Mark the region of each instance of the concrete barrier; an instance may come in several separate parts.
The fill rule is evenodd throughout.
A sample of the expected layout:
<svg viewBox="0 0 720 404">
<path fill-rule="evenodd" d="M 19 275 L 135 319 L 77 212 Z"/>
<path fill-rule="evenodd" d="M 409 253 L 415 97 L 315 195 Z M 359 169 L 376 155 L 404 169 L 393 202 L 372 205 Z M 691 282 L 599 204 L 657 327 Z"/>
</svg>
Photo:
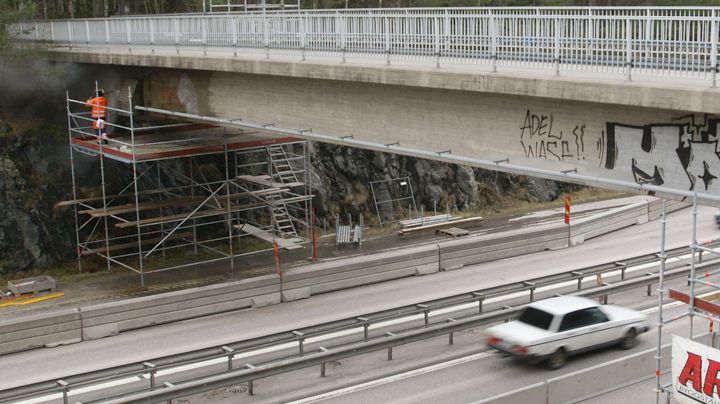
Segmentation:
<svg viewBox="0 0 720 404">
<path fill-rule="evenodd" d="M 656 220 L 660 218 L 662 214 L 662 199 L 654 199 L 648 202 L 648 212 L 649 220 L 652 221 Z M 692 203 L 685 202 L 673 200 L 666 200 L 666 213 L 669 213 L 692 206 Z"/>
<path fill-rule="evenodd" d="M 412 248 L 385 252 L 377 254 L 353 257 L 348 259 L 325 262 L 293 268 L 285 272 L 283 276 L 283 301 L 290 301 L 308 297 L 312 295 L 374 283 L 411 276 L 426 274 L 438 271 L 438 248 L 434 245 L 425 245 Z"/>
<path fill-rule="evenodd" d="M 580 244 L 586 240 L 637 224 L 642 224 L 648 222 L 648 204 L 645 200 L 644 201 L 613 209 L 593 216 L 571 221 L 570 230 L 570 243 L 572 246 Z"/>
<path fill-rule="evenodd" d="M 26 315 L 0 320 L 0 354 L 4 354 L 46 346 L 50 347 L 70 343 L 79 342 L 81 338 L 81 319 L 78 308 L 73 308 L 32 315 Z"/>
<path fill-rule="evenodd" d="M 85 306 L 80 309 L 83 321 L 82 336 L 83 340 L 96 339 L 116 334 L 123 331 L 165 323 L 256 306 L 280 303 L 280 280 L 275 274 L 243 280 L 178 291 L 95 305 Z"/>
<path fill-rule="evenodd" d="M 568 231 L 565 225 L 551 225 L 539 226 L 529 231 L 525 229 L 517 229 L 499 234 L 491 234 L 439 243 L 440 265 L 440 270 L 447 270 L 456 269 L 466 265 L 470 265 L 520 255 L 533 253 L 553 249 L 568 247 Z"/>
</svg>

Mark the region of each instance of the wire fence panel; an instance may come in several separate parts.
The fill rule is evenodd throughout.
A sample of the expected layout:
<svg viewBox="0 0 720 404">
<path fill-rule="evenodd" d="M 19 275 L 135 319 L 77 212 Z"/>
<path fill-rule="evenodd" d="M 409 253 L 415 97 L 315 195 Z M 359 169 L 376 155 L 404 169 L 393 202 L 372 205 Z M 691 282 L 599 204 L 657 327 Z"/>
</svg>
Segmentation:
<svg viewBox="0 0 720 404">
<path fill-rule="evenodd" d="M 188 48 L 234 49 L 234 54 L 264 52 L 267 57 L 274 55 L 306 57 L 354 58 L 387 63 L 398 62 L 430 65 L 459 64 L 548 69 L 626 74 L 704 78 L 716 76 L 719 9 L 704 7 L 673 8 L 663 7 L 577 8 L 567 7 L 519 8 L 443 8 L 323 10 L 119 17 L 103 19 L 39 21 L 23 22 L 10 26 L 9 31 L 20 40 L 49 42 L 62 46 L 81 46 L 123 44 L 130 46 L 170 46 Z"/>
</svg>

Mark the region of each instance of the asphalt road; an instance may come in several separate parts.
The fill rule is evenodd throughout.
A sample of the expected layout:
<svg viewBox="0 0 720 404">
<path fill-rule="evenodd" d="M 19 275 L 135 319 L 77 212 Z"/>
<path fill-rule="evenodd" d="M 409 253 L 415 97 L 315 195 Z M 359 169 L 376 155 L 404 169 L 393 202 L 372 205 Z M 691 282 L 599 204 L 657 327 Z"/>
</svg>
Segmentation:
<svg viewBox="0 0 720 404">
<path fill-rule="evenodd" d="M 424 277 L 415 277 L 317 296 L 305 300 L 134 331 L 103 339 L 54 348 L 41 349 L 0 357 L 0 368 L 14 370 L 0 377 L 0 389 L 118 365 L 269 334 L 310 325 L 364 314 L 506 283 L 630 257 L 659 250 L 661 224 L 657 221 L 625 229 L 590 240 L 576 247 L 506 259 Z M 543 369 L 519 367 L 489 355 L 482 361 L 487 367 L 468 369 L 463 366 L 473 366 L 471 361 L 460 367 L 462 377 L 448 376 L 444 385 L 453 380 L 456 385 L 466 385 L 475 390 L 481 385 L 483 397 L 513 387 L 501 381 L 519 382 L 528 374 L 540 378 L 547 376 Z M 457 356 L 480 352 L 482 348 L 477 333 L 468 332 L 465 336 L 468 342 L 448 348 L 449 352 L 431 353 L 420 344 L 400 349 L 396 355 L 401 359 L 405 350 L 412 358 L 439 355 L 434 361 L 445 361 L 440 357 Z M 668 248 L 690 244 L 692 215 L 688 209 L 668 215 Z M 712 218 L 716 209 L 700 207 L 698 218 L 698 240 L 704 240 L 720 236 Z M 265 392 L 257 400 L 287 401 L 279 387 L 294 375 L 289 374 L 272 381 L 259 381 L 256 390 Z M 430 396 L 442 397 L 443 393 L 427 382 L 421 382 L 393 396 L 400 402 L 425 389 Z M 326 386 L 312 382 L 303 393 L 307 397 L 349 382 L 330 377 Z M 368 360 L 379 363 L 384 373 L 396 372 L 391 368 L 414 364 L 397 359 L 390 367 L 384 359 L 384 353 L 377 353 Z M 365 370 L 353 370 L 349 376 L 355 380 L 369 379 Z M 575 370 L 588 365 L 583 359 L 568 364 L 567 371 Z M 220 399 L 224 394 L 215 392 L 215 397 L 205 396 L 202 401 Z M 485 379 L 490 374 L 504 375 L 499 379 Z M 644 337 L 644 343 L 654 344 L 654 338 Z M 623 351 L 612 351 L 610 355 L 624 355 Z M 297 396 L 300 391 L 295 389 L 293 395 Z M 235 393 L 229 392 L 231 401 Z"/>
</svg>

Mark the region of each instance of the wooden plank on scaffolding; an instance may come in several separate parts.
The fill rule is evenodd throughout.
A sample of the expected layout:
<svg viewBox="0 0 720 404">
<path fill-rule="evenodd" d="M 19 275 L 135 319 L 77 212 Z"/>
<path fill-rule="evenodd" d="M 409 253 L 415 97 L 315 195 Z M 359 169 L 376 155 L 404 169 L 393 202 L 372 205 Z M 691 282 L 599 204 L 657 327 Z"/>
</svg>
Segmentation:
<svg viewBox="0 0 720 404">
<path fill-rule="evenodd" d="M 160 201 L 142 202 L 138 204 L 138 210 L 143 211 L 157 209 L 164 207 L 181 207 L 192 206 L 205 200 L 207 196 L 200 197 L 174 198 Z M 128 213 L 133 213 L 137 210 L 134 204 L 123 205 L 108 207 L 104 212 L 102 208 L 80 210 L 78 213 L 87 214 L 95 218 L 121 214 Z M 260 196 L 272 194 L 276 194 L 289 192 L 289 189 L 264 189 L 260 190 L 238 193 L 230 195 L 230 199 L 235 200 L 243 198 L 247 198 L 253 196 Z M 228 197 L 224 194 L 218 194 L 216 198 L 222 202 Z"/>
<path fill-rule="evenodd" d="M 187 213 L 165 216 L 160 216 L 151 218 L 143 219 L 139 221 L 132 221 L 116 223 L 114 227 L 123 228 L 130 228 L 139 225 L 159 224 L 165 222 L 179 221 L 186 218 L 190 219 L 205 216 L 213 216 L 227 214 L 229 210 L 226 208 L 212 209 L 198 211 L 192 214 Z M 267 206 L 266 202 L 233 206 L 230 210 L 230 212 L 234 212 L 241 211 L 246 209 Z"/>
<path fill-rule="evenodd" d="M 273 236 L 270 232 L 261 229 L 247 223 L 237 224 L 233 226 L 240 231 L 268 242 L 271 243 L 275 240 L 280 248 L 290 250 L 302 248 L 298 243 L 302 241 L 302 239 L 296 238 L 285 239 Z"/>
<path fill-rule="evenodd" d="M 138 241 L 133 241 L 135 242 L 130 242 L 121 244 L 111 245 L 107 250 L 111 251 L 115 251 L 133 248 L 138 246 Z M 190 232 L 185 232 L 183 233 L 177 233 L 170 236 L 166 241 L 167 241 L 185 238 L 192 238 L 193 234 Z M 97 248 L 85 250 L 82 251 L 82 255 L 90 255 L 98 253 L 106 252 L 106 247 Z M 155 244 L 161 241 L 163 239 L 160 237 L 149 239 L 142 239 L 142 245 L 149 244 Z"/>
<path fill-rule="evenodd" d="M 304 186 L 304 182 L 298 182 L 284 183 L 272 181 L 271 177 L 268 175 L 253 176 L 251 175 L 243 175 L 236 177 L 243 181 L 252 183 L 273 188 L 291 188 L 300 186 Z"/>
<path fill-rule="evenodd" d="M 700 310 L 720 316 L 720 305 L 700 298 L 695 296 L 694 301 L 694 307 L 699 310 Z M 689 304 L 690 300 L 690 296 L 687 294 L 673 289 L 669 289 L 669 297 L 687 304 Z"/>
</svg>

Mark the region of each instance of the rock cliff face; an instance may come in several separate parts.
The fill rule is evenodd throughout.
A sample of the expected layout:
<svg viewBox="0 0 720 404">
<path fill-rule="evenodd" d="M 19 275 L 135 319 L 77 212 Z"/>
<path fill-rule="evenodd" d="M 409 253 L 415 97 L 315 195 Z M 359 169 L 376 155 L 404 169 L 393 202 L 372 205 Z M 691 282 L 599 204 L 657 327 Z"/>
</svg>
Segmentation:
<svg viewBox="0 0 720 404">
<path fill-rule="evenodd" d="M 26 269 L 34 266 L 43 267 L 54 264 L 72 255 L 75 240 L 73 218 L 65 213 L 54 209 L 54 205 L 70 191 L 70 181 L 67 160 L 59 155 L 59 150 L 66 151 L 67 146 L 55 128 L 42 125 L 23 130 L 21 135 L 7 123 L 0 135 L 0 215 L 0 274 Z"/>
<path fill-rule="evenodd" d="M 402 199 L 393 206 L 379 206 L 382 215 L 389 215 L 384 220 L 395 214 L 394 219 L 407 218 L 410 214 L 406 207 L 410 200 L 404 198 L 410 195 L 407 188 L 411 187 L 418 211 L 422 208 L 425 212 L 450 210 L 468 212 L 501 208 L 506 200 L 511 199 L 530 202 L 547 202 L 555 199 L 565 192 L 578 189 L 578 186 L 535 178 L 499 173 L 491 171 L 408 157 L 331 145 L 315 144 L 312 150 L 313 171 L 312 182 L 313 193 L 317 195 L 315 205 L 319 218 L 325 217 L 331 220 L 337 215 L 351 214 L 355 219 L 359 213 L 372 220 L 378 216 L 372 194 L 374 190 L 379 200 Z M 386 181 L 406 177 L 410 180 L 408 185 L 401 185 L 401 181 Z M 370 186 L 371 181 L 377 185 Z"/>
</svg>

